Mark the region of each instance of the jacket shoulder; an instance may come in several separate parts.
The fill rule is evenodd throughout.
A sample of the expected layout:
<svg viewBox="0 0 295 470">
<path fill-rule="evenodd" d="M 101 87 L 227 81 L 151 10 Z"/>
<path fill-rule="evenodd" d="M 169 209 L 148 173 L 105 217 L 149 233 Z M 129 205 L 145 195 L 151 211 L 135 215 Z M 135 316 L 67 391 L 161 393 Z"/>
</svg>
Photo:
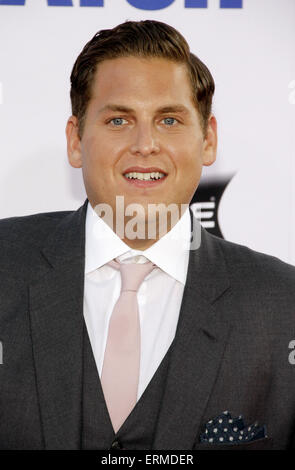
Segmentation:
<svg viewBox="0 0 295 470">
<path fill-rule="evenodd" d="M 7 243 L 12 245 L 37 247 L 44 242 L 51 230 L 66 216 L 74 212 L 75 211 L 56 211 L 54 212 L 48 212 L 40 213 L 24 216 L 19 216 L 0 219 L 0 244 Z"/>
<path fill-rule="evenodd" d="M 255 283 L 258 288 L 257 280 L 260 280 L 263 285 L 269 289 L 285 288 L 294 290 L 295 282 L 295 266 L 282 260 L 275 256 L 256 251 L 246 246 L 222 239 L 209 233 L 208 236 L 208 243 L 213 247 L 218 248 L 222 251 L 227 267 L 227 269 L 233 281 L 240 281 L 245 285 L 248 283 Z"/>
<path fill-rule="evenodd" d="M 38 268 L 42 266 L 44 261 L 42 257 L 41 250 L 44 246 L 48 237 L 65 218 L 74 211 L 58 211 L 56 212 L 38 213 L 32 215 L 6 218 L 0 220 L 0 276 L 2 287 L 4 282 L 8 285 L 7 291 L 17 283 L 25 283 L 33 277 L 38 275 Z"/>
</svg>

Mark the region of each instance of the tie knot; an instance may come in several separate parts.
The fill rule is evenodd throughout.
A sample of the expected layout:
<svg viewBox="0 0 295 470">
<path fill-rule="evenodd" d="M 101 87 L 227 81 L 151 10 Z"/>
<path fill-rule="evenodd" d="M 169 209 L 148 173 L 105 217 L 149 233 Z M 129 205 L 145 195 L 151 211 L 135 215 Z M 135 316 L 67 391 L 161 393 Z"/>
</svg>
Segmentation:
<svg viewBox="0 0 295 470">
<path fill-rule="evenodd" d="M 146 276 L 153 270 L 155 266 L 152 262 L 142 263 L 120 263 L 112 259 L 108 264 L 116 269 L 120 270 L 121 276 L 121 292 L 127 291 L 131 291 L 136 292 L 139 288 Z"/>
</svg>

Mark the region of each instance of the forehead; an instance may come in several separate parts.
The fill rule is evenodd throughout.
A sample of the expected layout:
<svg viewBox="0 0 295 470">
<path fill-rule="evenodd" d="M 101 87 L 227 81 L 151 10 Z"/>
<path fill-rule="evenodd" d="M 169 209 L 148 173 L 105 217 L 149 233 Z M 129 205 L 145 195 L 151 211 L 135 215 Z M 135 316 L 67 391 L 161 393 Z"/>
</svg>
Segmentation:
<svg viewBox="0 0 295 470">
<path fill-rule="evenodd" d="M 159 100 L 163 101 L 172 99 L 187 105 L 194 105 L 192 97 L 192 90 L 186 65 L 161 58 L 152 58 L 122 57 L 120 58 L 106 60 L 98 64 L 92 86 L 91 101 L 100 102 L 112 101 L 117 100 L 121 101 L 127 100 L 129 105 L 129 100 L 153 104 L 157 101 L 158 106 Z"/>
</svg>

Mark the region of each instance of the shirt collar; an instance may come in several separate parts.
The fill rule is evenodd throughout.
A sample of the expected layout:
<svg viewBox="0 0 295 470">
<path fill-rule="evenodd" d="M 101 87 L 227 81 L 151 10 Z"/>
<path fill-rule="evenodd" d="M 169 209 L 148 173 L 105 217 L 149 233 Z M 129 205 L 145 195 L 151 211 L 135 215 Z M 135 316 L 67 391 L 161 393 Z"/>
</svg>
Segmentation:
<svg viewBox="0 0 295 470">
<path fill-rule="evenodd" d="M 185 285 L 188 265 L 191 233 L 190 234 L 191 226 L 189 208 L 187 208 L 182 216 L 172 229 L 163 236 L 150 247 L 145 250 L 135 250 L 130 248 L 106 223 L 102 218 L 98 216 L 88 200 L 85 230 L 85 275 L 99 268 L 111 260 L 120 256 L 120 260 L 130 256 L 143 255 L 172 277 Z"/>
</svg>

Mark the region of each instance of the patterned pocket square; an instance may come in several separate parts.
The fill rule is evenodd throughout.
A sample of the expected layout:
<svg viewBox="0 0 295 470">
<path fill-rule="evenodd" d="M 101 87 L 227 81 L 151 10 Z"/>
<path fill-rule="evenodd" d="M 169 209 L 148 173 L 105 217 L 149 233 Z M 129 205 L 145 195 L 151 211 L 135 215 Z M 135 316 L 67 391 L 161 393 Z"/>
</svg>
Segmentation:
<svg viewBox="0 0 295 470">
<path fill-rule="evenodd" d="M 231 414 L 225 410 L 222 414 L 208 422 L 205 427 L 205 431 L 200 436 L 200 443 L 227 444 L 237 444 L 243 442 L 248 442 L 267 437 L 266 434 L 266 426 L 259 427 L 257 422 L 251 425 L 245 425 L 242 415 L 237 418 L 232 418 Z"/>
</svg>

